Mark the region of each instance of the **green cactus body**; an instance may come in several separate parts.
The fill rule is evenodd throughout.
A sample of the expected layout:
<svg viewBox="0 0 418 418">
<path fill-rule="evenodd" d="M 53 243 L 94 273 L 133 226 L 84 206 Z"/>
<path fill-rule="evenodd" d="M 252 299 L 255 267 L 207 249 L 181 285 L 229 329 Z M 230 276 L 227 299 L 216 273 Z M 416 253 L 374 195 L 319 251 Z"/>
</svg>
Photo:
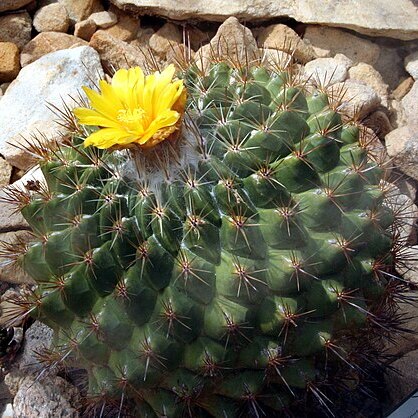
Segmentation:
<svg viewBox="0 0 418 418">
<path fill-rule="evenodd" d="M 196 133 L 194 137 L 186 126 L 179 142 L 187 140 L 195 155 L 192 162 L 183 159 L 174 176 L 139 173 L 139 179 L 124 174 L 130 156 L 126 153 L 84 149 L 80 138 L 74 137 L 72 146 L 62 145 L 60 154 L 42 165 L 50 193 L 49 201 L 35 192 L 22 212 L 38 237 L 21 258 L 21 264 L 39 284 L 35 316 L 56 329 L 57 350 L 71 350 L 79 366 L 87 368 L 90 378 L 89 395 L 131 399 L 138 417 L 201 417 L 280 416 L 307 392 L 352 359 L 358 343 L 356 336 L 367 329 L 369 313 L 382 302 L 382 292 L 370 291 L 376 286 L 384 288 L 384 281 L 377 282 L 371 265 L 387 256 L 393 246 L 390 209 L 385 207 L 381 182 L 384 172 L 359 141 L 360 129 L 343 121 L 325 92 L 310 91 L 295 82 L 289 71 L 271 72 L 261 67 L 233 69 L 224 63 L 213 64 L 206 74 L 190 70 L 184 75 L 188 89 L 188 112 Z"/>
</svg>

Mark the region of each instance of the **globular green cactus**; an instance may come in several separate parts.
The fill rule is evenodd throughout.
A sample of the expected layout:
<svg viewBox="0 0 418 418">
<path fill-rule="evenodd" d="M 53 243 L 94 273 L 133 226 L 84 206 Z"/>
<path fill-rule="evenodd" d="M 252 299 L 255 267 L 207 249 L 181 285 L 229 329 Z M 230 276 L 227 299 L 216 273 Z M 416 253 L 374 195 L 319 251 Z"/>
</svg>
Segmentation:
<svg viewBox="0 0 418 418">
<path fill-rule="evenodd" d="M 338 101 L 324 88 L 311 86 L 299 80 L 292 67 L 268 69 L 262 65 L 235 65 L 216 61 L 204 72 L 193 65 L 182 74 L 188 93 L 188 108 L 180 138 L 162 143 L 149 150 L 111 152 L 82 146 L 90 131 L 79 128 L 70 141 L 43 155 L 40 163 L 47 185 L 39 184 L 21 195 L 21 212 L 34 230 L 34 241 L 23 248 L 17 260 L 39 285 L 22 307 L 55 330 L 55 359 L 74 360 L 89 373 L 88 395 L 102 402 L 107 400 L 128 405 L 127 411 L 136 417 L 273 417 L 297 411 L 309 398 L 328 409 L 327 387 L 347 370 L 360 376 L 364 347 L 372 343 L 382 316 L 387 314 L 393 280 L 384 273 L 392 271 L 395 243 L 395 214 L 386 203 L 385 169 L 377 156 L 372 153 L 361 126 L 338 113 Z"/>
</svg>

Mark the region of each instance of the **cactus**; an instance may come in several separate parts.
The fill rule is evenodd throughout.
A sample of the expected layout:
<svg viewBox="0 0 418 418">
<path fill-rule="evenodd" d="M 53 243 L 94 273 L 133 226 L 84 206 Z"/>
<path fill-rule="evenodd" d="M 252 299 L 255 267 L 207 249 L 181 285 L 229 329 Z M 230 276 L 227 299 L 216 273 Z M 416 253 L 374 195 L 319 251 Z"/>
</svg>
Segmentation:
<svg viewBox="0 0 418 418">
<path fill-rule="evenodd" d="M 398 282 L 392 274 L 396 255 L 396 215 L 386 202 L 387 189 L 385 164 L 374 151 L 361 125 L 338 112 L 339 101 L 326 86 L 308 85 L 299 78 L 292 65 L 269 68 L 260 63 L 235 65 L 222 61 L 212 63 L 205 72 L 192 65 L 181 74 L 188 93 L 187 110 L 180 135 L 151 147 L 115 151 L 84 146 L 87 137 L 98 129 L 78 126 L 70 140 L 48 151 L 40 150 L 40 165 L 46 180 L 25 191 L 11 190 L 34 233 L 33 242 L 23 245 L 14 258 L 39 284 L 32 294 L 16 305 L 17 315 L 29 314 L 55 329 L 55 345 L 49 354 L 54 363 L 74 361 L 89 372 L 88 396 L 100 407 L 106 401 L 126 405 L 131 415 L 143 417 L 199 417 L 280 416 L 297 411 L 306 401 L 328 409 L 327 387 L 347 372 L 361 377 L 365 353 L 389 327 L 387 323 Z"/>
</svg>

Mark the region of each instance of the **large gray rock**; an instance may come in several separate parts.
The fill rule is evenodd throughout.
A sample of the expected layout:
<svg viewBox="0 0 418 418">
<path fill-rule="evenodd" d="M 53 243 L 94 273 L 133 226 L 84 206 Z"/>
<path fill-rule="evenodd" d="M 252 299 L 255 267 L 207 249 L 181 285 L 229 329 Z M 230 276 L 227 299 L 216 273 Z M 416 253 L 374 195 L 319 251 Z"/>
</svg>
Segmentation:
<svg viewBox="0 0 418 418">
<path fill-rule="evenodd" d="M 314 23 L 347 28 L 366 34 L 376 36 L 386 36 L 404 40 L 416 39 L 418 35 L 418 10 L 415 0 L 372 0 L 361 2 L 361 8 L 355 0 L 319 2 L 315 0 L 286 0 L 276 1 L 254 0 L 186 0 L 179 2 L 171 0 L 112 0 L 112 2 L 121 8 L 129 9 L 141 14 L 151 14 L 163 16 L 178 20 L 187 20 L 195 18 L 217 21 L 222 21 L 231 16 L 246 20 L 267 19 L 275 17 L 289 17 L 304 23 Z"/>
<path fill-rule="evenodd" d="M 70 95 L 75 98 L 83 86 L 94 87 L 94 80 L 99 76 L 104 77 L 98 53 L 90 47 L 79 47 L 74 49 L 62 50 L 46 55 L 33 63 L 28 65 L 21 70 L 17 78 L 9 87 L 0 102 L 0 155 L 6 150 L 6 142 L 20 133 L 25 131 L 28 126 L 38 121 L 49 121 L 56 120 L 57 116 L 47 108 L 47 103 L 63 109 L 63 101 L 71 107 L 75 105 Z M 10 115 L 14 115 L 12 124 Z"/>
</svg>

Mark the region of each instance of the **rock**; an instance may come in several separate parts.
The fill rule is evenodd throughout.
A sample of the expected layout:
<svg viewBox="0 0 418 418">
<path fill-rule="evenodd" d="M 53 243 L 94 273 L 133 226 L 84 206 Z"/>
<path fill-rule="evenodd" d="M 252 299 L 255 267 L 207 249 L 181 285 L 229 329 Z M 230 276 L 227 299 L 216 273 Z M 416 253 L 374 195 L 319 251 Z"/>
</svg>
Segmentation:
<svg viewBox="0 0 418 418">
<path fill-rule="evenodd" d="M 0 84 L 0 88 L 2 89 L 3 93 L 4 94 L 8 88 L 10 86 L 11 82 L 6 82 L 8 83 L 4 83 Z"/>
<path fill-rule="evenodd" d="M 418 51 L 413 52 L 415 53 L 410 54 L 406 57 L 404 61 L 406 70 L 407 70 L 410 75 L 416 80 L 418 80 Z"/>
<path fill-rule="evenodd" d="M 414 79 L 411 77 L 407 77 L 409 78 L 404 79 L 395 89 L 392 93 L 392 97 L 397 100 L 401 100 L 411 89 L 414 83 Z"/>
<path fill-rule="evenodd" d="M 379 138 L 383 140 L 388 133 L 393 130 L 390 120 L 386 113 L 382 110 L 377 110 L 372 113 L 363 121 L 364 125 L 372 129 L 376 134 Z"/>
<path fill-rule="evenodd" d="M 22 12 L 24 13 L 19 13 L 0 16 L 0 42 L 13 42 L 18 46 L 20 50 L 31 40 L 32 20 L 30 16 L 27 12 Z"/>
<path fill-rule="evenodd" d="M 360 7 L 352 1 L 338 2 L 319 2 L 315 0 L 289 0 L 278 2 L 268 1 L 238 0 L 231 0 L 226 2 L 222 0 L 199 0 L 180 2 L 174 2 L 170 0 L 110 0 L 121 9 L 129 9 L 139 14 L 158 15 L 177 20 L 202 19 L 203 20 L 222 21 L 231 16 L 235 16 L 239 19 L 249 21 L 277 18 L 292 18 L 299 22 L 344 27 L 365 34 L 376 36 L 386 36 L 405 40 L 416 39 L 418 35 L 418 11 L 414 0 L 370 0 Z"/>
<path fill-rule="evenodd" d="M 16 79 L 7 90 L 0 102 L 0 130 L 2 134 L 0 138 L 0 154 L 3 153 L 7 141 L 25 130 L 28 126 L 37 121 L 54 121 L 56 117 L 53 112 L 48 110 L 47 103 L 62 109 L 64 101 L 69 107 L 74 107 L 74 101 L 70 96 L 76 97 L 82 86 L 94 87 L 97 76 L 103 78 L 103 74 L 98 53 L 89 47 L 80 47 L 72 49 L 54 52 L 23 68 Z M 11 113 L 13 117 L 13 123 L 9 123 Z"/>
<path fill-rule="evenodd" d="M 214 52 L 210 44 L 208 44 L 201 46 L 197 51 L 194 59 L 198 68 L 204 71 L 209 67 L 211 60 L 213 56 Z"/>
<path fill-rule="evenodd" d="M 117 69 L 122 68 L 127 68 L 135 66 L 146 67 L 146 58 L 142 52 L 138 48 L 112 36 L 103 30 L 98 30 L 92 37 L 90 41 L 90 46 L 94 48 L 100 55 L 103 66 L 110 69 L 115 68 Z"/>
<path fill-rule="evenodd" d="M 390 397 L 393 403 L 396 404 L 400 402 L 418 387 L 418 349 L 408 352 L 399 359 L 391 363 L 391 368 L 387 368 L 385 379 Z"/>
<path fill-rule="evenodd" d="M 399 338 L 391 342 L 387 341 L 385 352 L 388 356 L 392 356 L 392 360 L 400 358 L 410 352 L 418 349 L 418 332 L 417 309 L 416 292 L 412 286 L 412 290 L 403 292 L 401 300 L 399 302 L 398 308 L 395 316 L 401 320 L 401 327 L 407 331 L 399 335 Z M 408 258 L 405 263 L 412 262 L 411 258 L 414 258 L 416 266 L 418 246 L 408 247 L 404 253 Z M 416 271 L 411 271 L 410 273 L 413 278 L 412 283 L 417 283 L 417 275 Z M 404 274 L 407 268 L 403 268 L 401 265 L 397 267 L 398 272 Z M 408 276 L 403 278 L 409 280 Z M 404 262 L 402 259 L 402 265 Z"/>
<path fill-rule="evenodd" d="M 240 24 L 236 17 L 230 17 L 219 27 L 216 34 L 212 39 L 209 44 L 203 46 L 197 51 L 195 59 L 198 65 L 205 69 L 208 65 L 213 55 L 218 56 L 227 57 L 228 59 L 242 62 L 255 60 L 259 59 L 259 52 L 256 40 L 253 36 L 251 30 Z"/>
<path fill-rule="evenodd" d="M 42 365 L 36 355 L 36 352 L 42 352 L 42 350 L 50 347 L 53 339 L 53 331 L 51 328 L 39 321 L 35 321 L 26 331 L 22 349 L 19 355 L 14 362 L 17 367 L 22 371 L 26 373 L 31 373 L 38 372 L 43 369 L 44 365 Z"/>
<path fill-rule="evenodd" d="M 16 204 L 14 204 L 15 199 L 11 202 L 12 197 L 9 189 L 4 188 L 0 190 L 0 203 L 1 207 L 0 216 L 0 234 L 2 234 L 22 230 L 29 230 L 30 228 L 28 224 L 21 214 L 20 211 L 16 211 Z M 18 186 L 23 183 L 19 183 Z M 29 178 L 28 176 L 25 181 Z"/>
<path fill-rule="evenodd" d="M 17 284 L 34 284 L 34 280 L 27 274 L 23 270 L 23 269 L 14 262 L 12 262 L 13 258 L 8 257 L 2 254 L 0 257 L 0 281 Z M 33 239 L 33 235 L 27 230 L 16 231 L 0 233 L 0 241 L 1 253 L 5 252 L 4 248 L 12 250 L 17 246 L 20 248 L 31 239 Z"/>
<path fill-rule="evenodd" d="M 209 43 L 211 38 L 214 36 L 216 32 L 212 34 L 210 29 L 203 31 L 198 28 L 195 26 L 190 26 L 192 27 L 187 27 L 186 36 L 186 42 L 190 41 L 190 45 L 193 50 L 196 51 L 203 45 Z"/>
<path fill-rule="evenodd" d="M 403 110 L 401 102 L 393 99 L 389 99 L 388 109 L 390 113 L 390 121 L 393 127 L 396 128 L 405 125 L 406 122 L 404 120 Z"/>
<path fill-rule="evenodd" d="M 13 402 L 14 411 L 17 417 L 26 417 L 49 418 L 57 417 L 64 418 L 78 418 L 79 414 L 78 410 L 81 406 L 81 401 L 79 392 L 75 387 L 59 376 L 46 377 L 41 380 L 31 376 L 28 376 L 22 380 Z"/>
<path fill-rule="evenodd" d="M 33 0 L 2 0 L 0 3 L 0 12 L 2 12 L 12 10 L 17 10 L 25 6 L 31 2 Z"/>
<path fill-rule="evenodd" d="M 96 24 L 92 21 L 88 19 L 83 21 L 75 23 L 74 34 L 75 36 L 84 40 L 89 41 L 95 32 L 96 32 L 97 28 Z"/>
<path fill-rule="evenodd" d="M 387 134 L 385 138 L 386 148 L 389 155 L 393 160 L 394 165 L 400 169 L 403 172 L 418 181 L 418 125 L 406 125 L 396 129 Z"/>
<path fill-rule="evenodd" d="M 16 181 L 11 185 L 6 188 L 0 189 L 0 203 L 1 207 L 0 216 L 0 233 L 11 232 L 16 231 L 27 230 L 31 229 L 19 211 L 16 211 L 16 207 L 17 201 L 14 193 L 10 193 L 16 190 L 26 191 L 26 185 L 35 182 L 45 182 L 44 177 L 40 168 L 36 167 L 29 171 L 20 179 Z"/>
<path fill-rule="evenodd" d="M 0 189 L 8 185 L 9 185 L 11 177 L 13 167 L 3 158 L 0 157 Z"/>
<path fill-rule="evenodd" d="M 99 0 L 58 0 L 59 3 L 63 5 L 66 9 L 68 13 L 71 23 L 75 24 L 80 21 L 87 19 L 92 13 L 103 11 L 103 8 Z"/>
<path fill-rule="evenodd" d="M 396 268 L 404 280 L 408 281 L 414 285 L 414 286 L 418 286 L 418 245 L 414 245 L 407 248 L 404 253 L 405 255 L 403 260 L 402 258 L 402 263 Z M 411 237 L 410 242 L 414 237 L 416 242 L 417 234 L 417 218 L 413 219 L 414 225 L 414 235 Z M 415 323 L 415 327 L 416 335 L 415 333 L 416 346 L 418 349 L 418 325 Z"/>
<path fill-rule="evenodd" d="M 5 376 L 4 380 L 7 387 L 13 397 L 15 396 L 18 390 L 21 383 L 24 379 L 25 377 L 23 373 L 19 372 L 12 372 L 14 373 L 9 373 Z"/>
<path fill-rule="evenodd" d="M 31 186 L 34 182 L 38 183 L 42 183 L 46 186 L 46 182 L 42 171 L 39 166 L 35 166 L 27 172 L 18 180 L 14 182 L 10 186 L 10 187 L 15 188 L 26 189 L 26 188 Z"/>
<path fill-rule="evenodd" d="M 16 44 L 9 42 L 0 42 L 0 82 L 8 82 L 14 80 L 18 74 L 20 69 L 19 56 L 19 50 Z"/>
<path fill-rule="evenodd" d="M 397 230 L 399 242 L 405 245 L 409 245 L 416 237 L 416 221 L 418 218 L 418 208 L 410 198 L 402 192 L 398 186 L 395 183 L 389 190 L 386 196 L 386 202 L 389 207 L 393 209 L 394 213 L 400 218 L 402 218 L 402 222 L 397 225 Z M 418 284 L 418 278 L 415 278 L 414 282 Z M 397 266 L 397 270 L 400 270 L 401 265 Z M 417 259 L 414 257 L 415 264 Z M 405 262 L 402 259 L 402 264 Z"/>
<path fill-rule="evenodd" d="M 79 46 L 88 45 L 87 42 L 72 35 L 55 32 L 43 32 L 39 34 L 27 44 L 22 51 L 20 59 L 20 64 L 24 67 L 45 55 L 53 52 Z"/>
<path fill-rule="evenodd" d="M 311 44 L 315 52 L 318 57 L 331 57 L 338 53 L 343 54 L 352 60 L 354 64 L 362 62 L 372 65 L 377 61 L 380 53 L 380 49 L 378 45 L 368 40 L 361 38 L 343 30 L 324 26 L 307 26 L 303 39 Z"/>
<path fill-rule="evenodd" d="M 15 414 L 13 409 L 13 405 L 11 403 L 7 403 L 3 411 L 2 416 L 1 418 L 15 418 Z"/>
<path fill-rule="evenodd" d="M 386 176 L 389 176 L 391 171 L 391 167 L 389 164 L 389 157 L 386 151 L 385 146 L 373 130 L 366 126 L 363 126 L 360 132 L 360 143 L 367 144 L 367 148 L 370 155 L 376 161 L 383 165 L 384 164 L 386 168 Z"/>
<path fill-rule="evenodd" d="M 314 82 L 319 82 L 320 85 L 330 86 L 331 85 L 342 82 L 347 78 L 348 74 L 348 70 L 351 64 L 345 60 L 338 59 L 332 58 L 319 58 L 314 60 L 307 63 L 304 68 L 304 77 L 313 81 Z"/>
<path fill-rule="evenodd" d="M 342 103 L 339 109 L 351 117 L 357 116 L 363 118 L 379 107 L 381 100 L 375 91 L 368 85 L 352 80 L 348 80 L 343 83 L 337 83 L 333 85 L 333 91 L 338 95 L 339 92 L 343 92 Z"/>
<path fill-rule="evenodd" d="M 35 29 L 39 32 L 47 32 L 51 31 L 56 32 L 67 32 L 69 27 L 70 23 L 69 17 L 67 11 L 64 6 L 58 3 L 54 3 L 38 9 L 34 16 L 33 25 Z"/>
<path fill-rule="evenodd" d="M 388 85 L 384 81 L 382 77 L 378 71 L 377 71 L 370 65 L 362 62 L 353 67 L 350 68 L 348 72 L 350 79 L 356 80 L 364 83 L 372 87 L 375 92 L 379 95 L 381 99 L 382 105 L 387 106 L 388 102 Z"/>
<path fill-rule="evenodd" d="M 293 62 L 293 58 L 292 55 L 280 50 L 267 48 L 259 48 L 260 54 L 263 65 L 265 65 L 269 68 L 273 70 L 279 68 L 285 68 Z"/>
<path fill-rule="evenodd" d="M 101 12 L 97 12 L 90 15 L 88 19 L 89 20 L 93 21 L 96 25 L 98 27 L 103 29 L 108 28 L 116 24 L 118 20 L 116 14 L 107 11 L 103 11 Z"/>
<path fill-rule="evenodd" d="M 107 33 L 116 38 L 126 42 L 130 41 L 136 38 L 138 31 L 140 27 L 140 22 L 139 18 L 130 15 L 112 5 L 109 10 L 117 16 L 118 22 L 114 25 L 109 28 L 105 29 Z"/>
<path fill-rule="evenodd" d="M 244 26 L 240 24 L 236 17 L 230 17 L 219 27 L 217 33 L 212 39 L 209 44 L 216 54 L 227 57 L 233 60 L 251 60 L 259 57 L 258 47 L 257 43 L 250 30 Z"/>
<path fill-rule="evenodd" d="M 414 202 L 415 202 L 418 196 L 417 189 L 418 191 L 418 181 L 415 180 L 405 175 L 401 178 L 396 180 L 396 186 L 400 189 L 401 193 L 407 196 Z M 411 244 L 415 245 L 418 241 L 414 242 Z"/>
<path fill-rule="evenodd" d="M 16 302 L 21 300 L 22 296 L 22 293 L 26 291 L 25 287 L 23 285 L 20 289 L 19 286 L 17 289 L 10 287 L 1 295 L 0 302 L 0 327 L 5 328 L 12 326 L 17 327 L 22 327 L 24 322 L 24 318 L 20 317 L 16 318 L 14 314 L 16 306 Z M 16 367 L 14 363 L 12 367 Z"/>
<path fill-rule="evenodd" d="M 393 90 L 399 84 L 400 80 L 404 78 L 408 75 L 403 67 L 403 60 L 400 51 L 400 47 L 389 47 L 382 45 L 380 47 L 381 52 L 377 61 L 373 66 L 381 75 L 385 83 L 388 84 L 389 88 Z"/>
<path fill-rule="evenodd" d="M 403 98 L 401 102 L 403 111 L 403 115 L 405 119 L 406 124 L 411 124 L 418 125 L 418 82 L 416 81 L 410 90 Z"/>
<path fill-rule="evenodd" d="M 44 178 L 42 172 L 39 167 L 31 170 L 11 186 L 0 190 L 0 242 L 5 243 L 4 245 L 2 244 L 3 249 L 11 248 L 9 244 L 22 245 L 32 237 L 29 232 L 30 228 L 28 224 L 19 211 L 17 210 L 19 201 L 18 200 L 19 191 L 25 191 L 27 183 L 40 182 L 44 182 Z M 23 283 L 33 283 L 33 279 L 26 275 L 21 268 L 11 263 L 7 258 L 5 253 L 0 258 L 0 280 L 5 282 L 22 284 Z"/>
<path fill-rule="evenodd" d="M 280 24 L 275 24 L 269 26 L 262 30 L 258 37 L 258 45 L 263 48 L 277 49 L 292 54 L 297 62 L 305 63 L 317 57 L 312 47 L 301 39 L 296 32 L 286 25 Z"/>
<path fill-rule="evenodd" d="M 167 53 L 171 49 L 176 45 L 182 43 L 182 33 L 179 28 L 179 27 L 171 23 L 166 23 L 156 32 L 150 37 L 149 43 L 150 47 L 161 57 L 166 57 Z"/>
<path fill-rule="evenodd" d="M 150 28 L 140 28 L 137 33 L 137 38 L 129 42 L 132 45 L 140 49 L 145 49 L 149 48 L 149 41 L 152 36 L 155 32 L 154 29 Z"/>
<path fill-rule="evenodd" d="M 334 56 L 334 59 L 348 66 L 348 68 L 351 68 L 354 64 L 352 60 L 344 54 L 339 53 Z"/>
<path fill-rule="evenodd" d="M 186 65 L 193 60 L 195 55 L 194 51 L 187 48 L 182 44 L 176 44 L 167 52 L 166 59 L 166 63 L 173 63 L 180 71 Z"/>
<path fill-rule="evenodd" d="M 30 124 L 21 132 L 10 138 L 2 148 L 2 154 L 10 164 L 22 170 L 26 171 L 34 166 L 38 161 L 38 157 L 30 150 L 34 147 L 47 146 L 56 142 L 61 142 L 66 133 L 64 128 L 51 120 L 43 120 L 41 121 L 36 121 Z"/>
</svg>

